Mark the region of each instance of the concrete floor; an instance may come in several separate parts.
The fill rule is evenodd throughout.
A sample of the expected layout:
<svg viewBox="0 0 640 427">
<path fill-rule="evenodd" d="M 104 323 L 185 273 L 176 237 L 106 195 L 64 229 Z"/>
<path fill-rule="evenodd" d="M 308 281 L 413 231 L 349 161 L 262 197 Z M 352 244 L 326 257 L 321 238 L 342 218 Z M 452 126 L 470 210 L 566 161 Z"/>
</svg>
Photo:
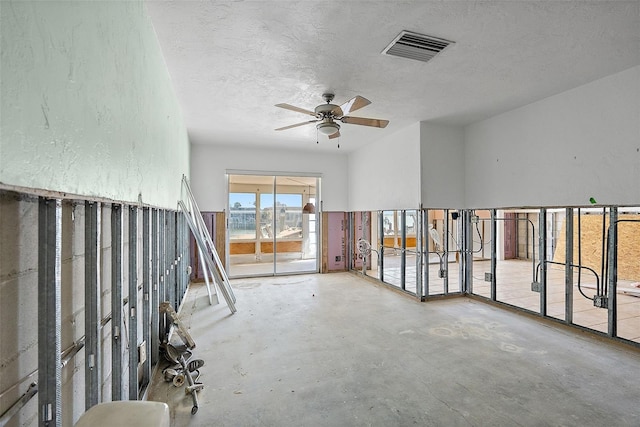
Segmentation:
<svg viewBox="0 0 640 427">
<path fill-rule="evenodd" d="M 191 416 L 191 398 L 156 375 L 148 399 L 168 402 L 171 408 L 173 426 L 402 426 L 406 425 L 461 426 L 640 426 L 640 351 L 578 331 L 463 297 L 422 303 L 349 273 L 232 280 L 239 311 L 232 316 L 224 304 L 209 307 L 204 285 L 192 285 L 180 314 L 197 343 L 193 357 L 205 359 L 201 380 L 207 386 L 200 394 L 200 411 Z"/>
</svg>

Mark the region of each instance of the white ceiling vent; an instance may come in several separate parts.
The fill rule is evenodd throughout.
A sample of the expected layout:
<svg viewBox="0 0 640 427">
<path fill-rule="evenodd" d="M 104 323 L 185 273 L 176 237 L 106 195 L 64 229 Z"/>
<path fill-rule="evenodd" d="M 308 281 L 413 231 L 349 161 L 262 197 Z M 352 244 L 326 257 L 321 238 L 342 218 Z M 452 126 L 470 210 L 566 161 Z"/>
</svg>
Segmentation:
<svg viewBox="0 0 640 427">
<path fill-rule="evenodd" d="M 382 54 L 397 56 L 427 62 L 447 47 L 454 42 L 430 36 L 407 31 L 403 31 L 383 50 Z"/>
</svg>

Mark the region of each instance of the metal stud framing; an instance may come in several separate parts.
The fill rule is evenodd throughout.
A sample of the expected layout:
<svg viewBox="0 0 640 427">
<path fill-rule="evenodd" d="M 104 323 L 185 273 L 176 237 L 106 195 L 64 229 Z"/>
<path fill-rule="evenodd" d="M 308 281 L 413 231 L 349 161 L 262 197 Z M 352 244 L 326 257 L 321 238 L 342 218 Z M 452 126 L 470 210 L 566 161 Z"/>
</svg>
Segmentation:
<svg viewBox="0 0 640 427">
<path fill-rule="evenodd" d="M 406 274 L 406 211 L 402 209 L 401 214 L 401 237 L 402 245 L 401 243 L 400 276 L 401 281 L 400 284 L 402 290 L 406 290 L 406 283 L 405 278 Z"/>
<path fill-rule="evenodd" d="M 168 275 L 166 256 L 166 210 L 160 210 L 159 213 L 158 223 L 159 229 L 158 233 L 159 243 L 158 266 L 159 269 L 158 274 L 158 282 L 159 288 L 158 292 L 159 298 L 159 303 L 167 301 L 166 294 L 166 286 Z M 164 343 L 167 333 L 167 324 L 165 315 L 164 314 L 159 317 L 159 325 L 160 323 L 159 332 L 160 334 L 159 341 Z"/>
<path fill-rule="evenodd" d="M 419 222 L 423 224 L 422 228 L 425 235 L 422 246 L 421 247 L 421 252 L 425 254 L 422 270 L 417 270 L 420 271 L 423 278 L 422 282 L 422 295 L 427 296 L 429 295 L 429 290 L 430 286 L 429 279 L 429 261 L 430 263 L 429 242 L 428 238 L 426 235 L 428 233 L 429 215 L 427 210 L 421 210 L 420 220 Z"/>
<path fill-rule="evenodd" d="M 166 274 L 165 293 L 166 291 L 166 300 L 170 302 L 173 308 L 176 309 L 175 304 L 175 291 L 174 276 L 173 253 L 174 243 L 171 238 L 172 234 L 173 214 L 172 212 L 168 211 L 165 217 L 165 252 Z"/>
<path fill-rule="evenodd" d="M 566 208 L 565 233 L 566 242 L 565 249 L 565 321 L 570 324 L 573 323 L 573 268 L 571 264 L 573 264 L 573 235 L 574 237 L 573 216 L 574 211 L 573 208 Z"/>
<path fill-rule="evenodd" d="M 539 315 L 547 317 L 548 282 L 547 259 L 549 255 L 547 222 L 548 212 L 546 208 L 540 208 L 538 212 L 538 243 L 535 242 L 535 223 L 530 219 L 517 217 L 513 219 L 497 218 L 498 209 L 491 209 L 491 281 L 490 300 L 497 301 L 497 264 L 498 254 L 497 225 L 499 221 L 526 221 L 527 253 L 532 249 L 532 281 L 540 284 Z M 618 339 L 617 322 L 617 273 L 618 223 L 628 221 L 618 219 L 618 208 L 612 205 L 609 209 L 610 222 L 606 244 L 607 269 L 603 282 L 603 292 L 607 298 L 608 320 L 607 336 Z M 459 210 L 459 219 L 457 225 L 461 237 L 458 249 L 460 251 L 459 274 L 460 293 L 473 294 L 473 210 Z M 573 264 L 574 254 L 574 228 L 575 208 L 565 208 L 565 233 L 566 243 L 564 256 L 566 260 L 565 275 L 565 316 L 564 323 L 573 325 L 574 269 L 580 267 Z M 416 296 L 429 297 L 428 238 L 426 232 L 429 221 L 428 209 L 421 208 L 417 226 L 416 247 L 422 254 L 422 261 L 416 261 L 416 270 L 422 278 L 422 283 L 416 278 Z M 384 282 L 384 211 L 378 211 L 379 245 L 379 280 Z M 400 211 L 402 247 L 401 262 L 401 288 L 404 289 L 406 269 L 405 253 L 406 227 L 406 210 Z M 349 265 L 354 269 L 354 235 L 355 213 L 351 212 L 348 217 L 349 237 Z M 444 209 L 445 259 L 448 260 L 450 229 L 450 210 Z M 448 273 L 444 278 L 444 295 L 449 293 Z M 631 341 L 622 338 L 626 343 Z M 576 215 L 580 215 L 579 207 Z M 447 271 L 450 265 L 446 263 Z"/>
<path fill-rule="evenodd" d="M 445 267 L 446 271 L 443 283 L 443 291 L 446 296 L 449 292 L 449 264 L 448 260 L 449 254 L 449 241 L 450 233 L 449 224 L 450 212 L 447 208 L 444 212 L 444 231 L 445 235 L 443 240 L 444 248 L 444 253 Z"/>
<path fill-rule="evenodd" d="M 547 229 L 546 225 L 547 213 L 546 208 L 541 208 L 539 215 L 539 248 L 540 270 L 540 314 L 546 317 L 547 311 L 547 262 L 546 264 L 547 256 L 547 247 L 546 243 Z"/>
<path fill-rule="evenodd" d="M 129 322 L 128 326 L 129 348 L 129 400 L 138 400 L 138 353 L 137 349 L 138 329 L 137 301 L 138 297 L 137 282 L 137 207 L 129 206 L 128 233 L 129 240 L 128 267 L 128 314 Z"/>
<path fill-rule="evenodd" d="M 150 346 L 151 335 L 150 337 L 151 321 L 151 297 L 150 293 L 151 289 L 151 270 L 150 243 L 150 208 L 143 208 L 142 231 L 142 246 L 143 250 L 142 257 L 142 280 L 143 290 L 142 329 L 144 348 L 146 357 L 143 363 L 142 376 L 142 385 L 146 386 L 150 383 L 151 373 Z"/>
<path fill-rule="evenodd" d="M 473 293 L 473 277 L 472 273 L 473 265 L 473 242 L 471 222 L 471 218 L 472 212 L 467 210 L 463 212 L 463 232 L 464 236 L 463 241 L 463 252 L 464 256 L 461 258 L 464 260 L 463 265 L 464 276 L 463 291 L 469 293 Z"/>
<path fill-rule="evenodd" d="M 423 295 L 423 278 L 422 271 L 424 265 L 428 266 L 428 253 L 425 254 L 424 244 L 423 243 L 425 240 L 423 223 L 420 216 L 423 212 L 422 208 L 416 211 L 415 221 L 414 223 L 416 231 L 416 258 L 415 262 L 416 280 L 416 296 L 421 300 Z"/>
<path fill-rule="evenodd" d="M 38 382 L 39 424 L 46 426 L 61 426 L 61 317 L 61 225 L 62 221 L 61 202 L 57 200 L 40 198 L 39 203 L 38 226 Z"/>
<path fill-rule="evenodd" d="M 158 209 L 152 209 L 151 218 L 151 278 L 152 282 L 151 299 L 151 353 L 150 357 L 152 365 L 158 364 L 159 355 L 159 266 L 158 247 L 159 243 L 158 222 Z"/>
<path fill-rule="evenodd" d="M 122 206 L 118 204 L 113 204 L 111 211 L 111 227 L 112 257 L 111 266 L 112 272 L 111 276 L 112 280 L 111 289 L 111 307 L 112 311 L 111 320 L 112 354 L 111 358 L 112 362 L 112 401 L 122 400 L 122 342 L 121 338 L 122 334 L 122 286 L 123 270 L 122 257 L 123 251 Z"/>
<path fill-rule="evenodd" d="M 85 309 L 85 406 L 86 410 L 99 403 L 99 372 L 101 355 L 99 334 L 100 318 L 98 308 L 99 293 L 100 237 L 100 204 L 96 202 L 85 201 Z"/>
<path fill-rule="evenodd" d="M 379 243 L 378 248 L 379 246 L 378 265 L 378 272 L 379 280 L 382 281 L 384 280 L 384 249 L 385 251 L 384 244 L 384 211 L 379 211 L 378 220 L 378 229 L 379 227 L 378 233 Z M 347 251 L 350 253 L 353 251 Z"/>
<path fill-rule="evenodd" d="M 608 295 L 608 335 L 612 337 L 617 337 L 617 265 L 618 215 L 618 211 L 617 207 L 610 207 L 609 224 L 609 243 L 607 251 L 609 265 L 608 272 L 608 287 L 607 291 Z"/>
<path fill-rule="evenodd" d="M 497 213 L 495 209 L 492 209 L 491 212 L 491 254 L 491 282 L 490 297 L 492 301 L 496 301 L 497 297 L 497 281 L 496 277 L 497 267 L 497 232 L 496 215 Z"/>
</svg>

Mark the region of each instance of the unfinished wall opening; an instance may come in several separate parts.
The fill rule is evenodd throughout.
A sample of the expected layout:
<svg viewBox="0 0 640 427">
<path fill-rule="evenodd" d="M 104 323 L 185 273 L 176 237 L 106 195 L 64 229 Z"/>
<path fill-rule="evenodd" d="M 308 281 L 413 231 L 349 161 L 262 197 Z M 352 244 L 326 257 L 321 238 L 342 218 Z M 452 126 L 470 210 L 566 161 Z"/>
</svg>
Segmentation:
<svg viewBox="0 0 640 427">
<path fill-rule="evenodd" d="M 491 246 L 493 238 L 492 231 L 492 223 L 491 212 L 487 210 L 475 210 L 471 212 L 471 233 L 470 246 L 468 249 L 472 263 L 472 279 L 471 288 L 474 294 L 490 298 L 491 296 L 491 277 L 486 274 L 491 274 Z"/>
<path fill-rule="evenodd" d="M 176 311 L 186 291 L 188 255 L 186 227 L 182 217 L 175 212 L 146 206 L 81 199 L 60 199 L 0 190 L 0 253 L 0 317 L 4 325 L 0 334 L 0 410 L 2 414 L 16 402 L 23 406 L 8 425 L 32 425 L 45 418 L 52 425 L 73 425 L 85 410 L 101 402 L 142 399 L 150 381 L 152 368 L 159 361 L 159 346 L 170 329 L 158 313 L 159 301 L 168 301 Z M 38 383 L 37 394 L 24 401 L 20 398 L 34 381 Z M 43 418 L 42 402 L 52 405 Z M 42 261 L 56 258 L 54 265 Z"/>
<path fill-rule="evenodd" d="M 447 295 L 451 292 L 460 292 L 460 264 L 461 238 L 457 211 L 444 209 L 425 210 L 427 217 L 427 226 L 425 230 L 425 244 L 427 268 L 424 290 L 424 296 Z"/>
</svg>

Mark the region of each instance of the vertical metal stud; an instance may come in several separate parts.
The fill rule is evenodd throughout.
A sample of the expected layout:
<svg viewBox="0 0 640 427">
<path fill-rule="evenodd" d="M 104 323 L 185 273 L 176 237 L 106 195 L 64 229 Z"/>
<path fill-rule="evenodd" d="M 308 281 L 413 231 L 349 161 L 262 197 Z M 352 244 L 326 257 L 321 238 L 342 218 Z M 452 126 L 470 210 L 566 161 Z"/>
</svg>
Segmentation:
<svg viewBox="0 0 640 427">
<path fill-rule="evenodd" d="M 129 238 L 128 275 L 128 308 L 129 328 L 128 326 L 129 346 L 129 400 L 138 400 L 138 350 L 137 352 L 138 331 L 137 298 L 138 300 L 137 280 L 137 207 L 130 205 L 129 210 L 128 233 Z"/>
<path fill-rule="evenodd" d="M 565 321 L 570 324 L 573 323 L 573 266 L 572 268 L 573 260 L 573 248 L 574 244 L 573 241 L 574 235 L 573 228 L 573 208 L 566 208 L 565 231 L 566 244 L 565 247 Z"/>
<path fill-rule="evenodd" d="M 122 206 L 118 204 L 113 204 L 111 212 L 111 235 L 112 249 L 111 270 L 112 268 L 111 301 L 112 314 L 111 323 L 112 349 L 112 401 L 122 400 L 122 342 L 121 338 L 122 334 L 122 284 L 123 272 L 122 255 L 123 251 Z"/>
<path fill-rule="evenodd" d="M 443 291 L 446 296 L 449 292 L 449 249 L 450 229 L 449 224 L 450 212 L 447 208 L 444 212 L 444 231 L 445 235 L 443 240 L 444 248 L 444 255 L 445 264 L 444 266 L 446 271 L 445 274 L 443 286 Z"/>
<path fill-rule="evenodd" d="M 539 247 L 540 271 L 540 313 L 543 317 L 547 315 L 547 266 L 546 262 L 547 254 L 547 247 L 546 243 L 547 229 L 546 225 L 547 213 L 546 208 L 541 208 L 539 215 Z"/>
<path fill-rule="evenodd" d="M 171 248 L 172 244 L 171 233 L 171 211 L 165 211 L 165 226 L 164 255 L 165 264 L 166 268 L 165 273 L 165 300 L 170 302 L 175 309 L 173 302 L 173 283 L 172 278 L 173 274 L 173 261 L 171 255 Z"/>
<path fill-rule="evenodd" d="M 473 241 L 471 221 L 472 212 L 469 210 L 465 210 L 462 217 L 463 219 L 463 251 L 464 256 L 462 258 L 464 261 L 462 266 L 464 273 L 464 281 L 461 289 L 464 293 L 473 294 Z"/>
<path fill-rule="evenodd" d="M 423 292 L 423 270 L 425 255 L 424 247 L 423 243 L 425 240 L 423 236 L 424 225 L 422 219 L 422 214 L 423 210 L 421 204 L 420 208 L 416 212 L 414 224 L 416 231 L 416 260 L 415 264 L 416 278 L 416 295 L 420 301 L 424 295 Z M 426 257 L 428 261 L 428 253 Z"/>
<path fill-rule="evenodd" d="M 57 200 L 39 198 L 38 227 L 38 381 L 39 425 L 61 427 L 61 317 L 61 245 L 62 219 L 61 202 Z"/>
<path fill-rule="evenodd" d="M 401 289 L 404 290 L 406 289 L 406 211 L 401 209 L 401 242 L 402 240 L 401 249 L 401 257 L 400 262 L 401 260 L 400 273 L 400 279 Z"/>
<path fill-rule="evenodd" d="M 182 237 L 181 220 L 182 216 L 176 214 L 176 267 L 177 289 L 177 304 L 179 308 L 183 298 L 183 287 L 182 262 L 182 258 L 181 254 L 182 250 Z"/>
<path fill-rule="evenodd" d="M 143 306 L 142 313 L 143 317 L 142 322 L 142 332 L 143 336 L 142 340 L 144 344 L 146 358 L 143 362 L 142 377 L 142 383 L 144 387 L 149 384 L 151 376 L 150 343 L 151 316 L 150 312 L 151 300 L 151 270 L 150 243 L 150 209 L 146 206 L 141 213 L 143 213 L 142 230 L 142 246 L 143 250 L 142 257 L 142 265 L 143 297 L 142 302 Z"/>
<path fill-rule="evenodd" d="M 177 253 L 178 242 L 177 223 L 177 212 L 172 210 L 172 219 L 171 224 L 172 228 L 171 247 L 172 248 L 173 282 L 174 289 L 173 302 L 175 310 L 178 311 L 179 309 L 179 290 L 178 271 L 177 264 L 178 266 Z"/>
<path fill-rule="evenodd" d="M 179 215 L 180 221 L 181 237 L 182 235 L 181 242 L 182 242 L 180 255 L 181 259 L 181 266 L 180 273 L 182 276 L 182 280 L 183 286 L 182 293 L 183 299 L 188 287 L 189 281 L 187 274 L 187 267 L 189 258 L 188 255 L 189 251 L 188 246 L 187 231 L 185 227 L 186 223 L 185 218 L 181 215 Z"/>
<path fill-rule="evenodd" d="M 157 365 L 159 358 L 159 272 L 159 267 L 158 246 L 159 242 L 158 221 L 158 209 L 152 209 L 151 220 L 151 278 L 152 282 L 151 297 L 151 352 L 150 357 L 152 365 Z"/>
<path fill-rule="evenodd" d="M 618 207 L 610 207 L 609 218 L 609 244 L 607 249 L 608 261 L 608 287 L 607 291 L 608 295 L 608 335 L 612 337 L 617 337 L 617 252 L 618 230 Z"/>
<path fill-rule="evenodd" d="M 348 225 L 348 235 L 347 239 L 348 255 L 348 270 L 356 270 L 355 260 L 354 256 L 356 249 L 354 242 L 355 231 L 354 226 L 354 218 L 355 212 L 349 212 L 347 221 Z"/>
<path fill-rule="evenodd" d="M 159 241 L 158 248 L 158 287 L 159 303 L 166 301 L 166 292 L 167 268 L 165 251 L 166 231 L 166 210 L 159 210 L 158 227 L 159 227 L 158 236 Z M 167 327 L 165 314 L 159 316 L 159 339 L 161 343 L 165 340 Z M 159 306 L 155 309 L 159 309 Z"/>
<path fill-rule="evenodd" d="M 495 209 L 491 209 L 491 237 L 492 235 L 491 244 L 491 285 L 490 296 L 492 301 L 496 301 L 497 295 L 496 275 L 497 265 L 497 224 L 496 215 L 497 213 Z"/>
<path fill-rule="evenodd" d="M 420 217 L 420 221 L 422 224 L 422 228 L 424 237 L 423 241 L 422 250 L 425 256 L 424 259 L 423 270 L 420 272 L 423 276 L 423 296 L 429 296 L 430 284 L 430 273 L 429 275 L 430 261 L 429 244 L 428 231 L 429 217 L 428 210 L 424 209 L 421 213 Z"/>
<path fill-rule="evenodd" d="M 177 300 L 176 273 L 176 230 L 175 223 L 176 215 L 174 211 L 170 211 L 169 220 L 169 227 L 170 233 L 168 243 L 169 241 L 169 251 L 170 273 L 170 300 L 175 310 L 178 311 Z"/>
<path fill-rule="evenodd" d="M 379 227 L 378 235 L 379 241 L 378 248 L 379 246 L 378 263 L 378 276 L 380 281 L 383 281 L 384 277 L 384 249 L 385 251 L 384 244 L 384 211 L 379 211 L 378 220 L 378 229 Z"/>
<path fill-rule="evenodd" d="M 99 333 L 100 318 L 98 310 L 99 289 L 100 239 L 101 220 L 100 215 L 100 204 L 96 202 L 85 201 L 85 228 L 84 232 L 85 250 L 85 341 L 85 411 L 99 403 L 99 392 L 100 386 L 99 382 L 100 354 L 101 356 Z"/>
</svg>

